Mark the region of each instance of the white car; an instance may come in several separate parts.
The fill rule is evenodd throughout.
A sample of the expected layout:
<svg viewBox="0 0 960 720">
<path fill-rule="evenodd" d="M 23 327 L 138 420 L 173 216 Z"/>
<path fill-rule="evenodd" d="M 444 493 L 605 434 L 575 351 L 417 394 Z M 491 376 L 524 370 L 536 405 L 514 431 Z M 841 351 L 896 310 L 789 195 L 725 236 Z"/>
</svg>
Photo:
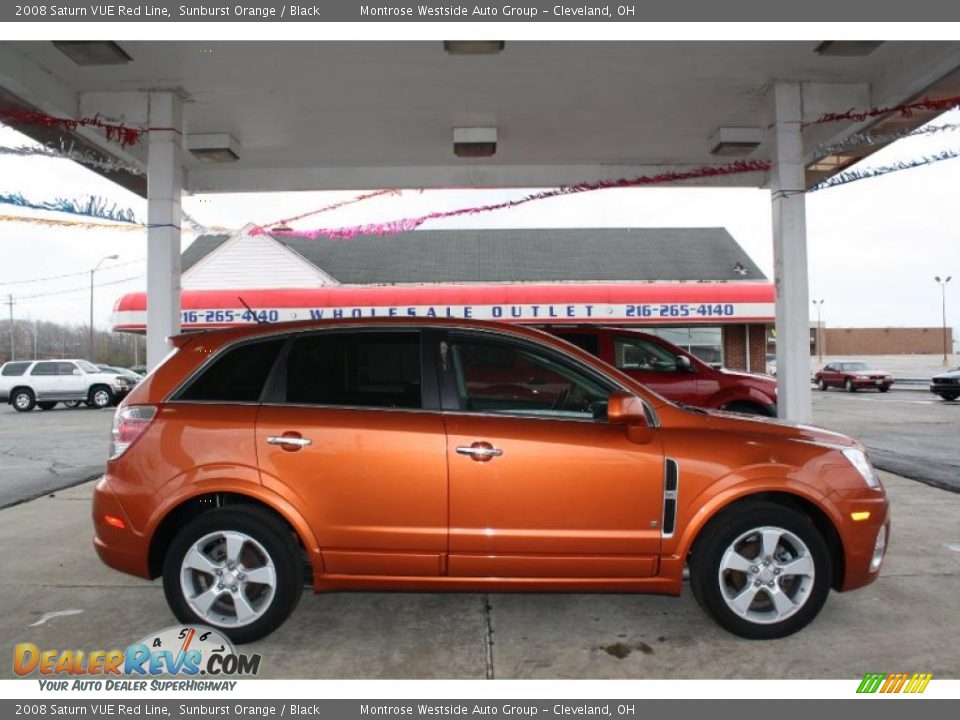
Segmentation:
<svg viewBox="0 0 960 720">
<path fill-rule="evenodd" d="M 73 404 L 85 403 L 93 408 L 105 408 L 117 402 L 129 392 L 132 386 L 129 380 L 117 374 L 105 372 L 85 360 L 68 359 L 33 361 L 10 361 L 0 367 L 0 401 L 5 401 L 21 412 L 27 412 L 38 406 L 42 410 L 52 410 L 58 402 Z"/>
</svg>

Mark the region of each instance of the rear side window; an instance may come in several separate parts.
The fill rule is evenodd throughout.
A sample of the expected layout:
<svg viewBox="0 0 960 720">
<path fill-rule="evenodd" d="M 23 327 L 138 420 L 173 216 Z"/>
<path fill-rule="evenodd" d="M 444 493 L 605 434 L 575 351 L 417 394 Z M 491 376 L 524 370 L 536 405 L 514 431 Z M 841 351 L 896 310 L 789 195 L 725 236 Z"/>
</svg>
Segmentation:
<svg viewBox="0 0 960 720">
<path fill-rule="evenodd" d="M 244 402 L 258 402 L 265 383 L 278 354 L 285 343 L 284 338 L 265 341 L 247 343 L 226 351 L 203 370 L 201 375 L 195 379 L 175 399 L 183 401 Z"/>
<path fill-rule="evenodd" d="M 72 375 L 77 368 L 73 363 L 67 362 L 57 362 L 57 375 Z"/>
<path fill-rule="evenodd" d="M 8 362 L 2 366 L 2 376 L 22 376 L 26 369 L 31 364 L 28 362 Z"/>
<path fill-rule="evenodd" d="M 359 333 L 327 333 L 301 337 L 296 340 L 288 355 L 286 378 L 286 401 L 293 404 L 404 408 L 422 408 L 421 390 L 420 337 L 418 332 Z"/>
<path fill-rule="evenodd" d="M 32 376 L 51 376 L 57 374 L 57 362 L 38 362 L 33 368 L 30 374 Z"/>
</svg>

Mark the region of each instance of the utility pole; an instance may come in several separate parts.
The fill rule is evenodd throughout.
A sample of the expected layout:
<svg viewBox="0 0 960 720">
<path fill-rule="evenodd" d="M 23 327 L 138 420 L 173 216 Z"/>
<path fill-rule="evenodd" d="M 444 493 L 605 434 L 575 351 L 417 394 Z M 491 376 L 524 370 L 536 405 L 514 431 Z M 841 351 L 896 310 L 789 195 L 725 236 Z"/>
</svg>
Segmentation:
<svg viewBox="0 0 960 720">
<path fill-rule="evenodd" d="M 943 344 L 943 366 L 948 368 L 948 351 L 947 328 L 945 302 L 945 288 L 947 283 L 951 281 L 952 276 L 947 276 L 942 280 L 938 275 L 934 278 L 940 287 L 942 299 L 942 322 Z"/>
<path fill-rule="evenodd" d="M 14 324 L 13 307 L 15 303 L 12 294 L 8 294 L 8 298 L 7 303 L 9 307 L 9 322 L 10 344 L 10 360 L 15 360 L 15 341 Z"/>
<path fill-rule="evenodd" d="M 817 313 L 816 341 L 818 354 L 818 360 L 819 364 L 823 364 L 823 331 L 821 319 L 821 308 L 825 300 L 822 299 L 818 300 L 813 300 L 812 303 L 816 307 Z"/>
<path fill-rule="evenodd" d="M 89 355 L 88 360 L 95 363 L 94 352 L 94 277 L 96 272 L 105 261 L 118 259 L 118 255 L 114 254 L 102 258 L 90 271 L 90 314 L 89 337 L 88 349 Z"/>
</svg>

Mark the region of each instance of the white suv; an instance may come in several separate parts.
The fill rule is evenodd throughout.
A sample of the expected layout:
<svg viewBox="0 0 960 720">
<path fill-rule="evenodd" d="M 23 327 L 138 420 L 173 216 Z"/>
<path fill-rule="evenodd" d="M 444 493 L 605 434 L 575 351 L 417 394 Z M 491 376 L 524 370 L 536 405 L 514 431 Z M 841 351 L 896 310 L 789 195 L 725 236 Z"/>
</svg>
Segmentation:
<svg viewBox="0 0 960 720">
<path fill-rule="evenodd" d="M 37 406 L 44 410 L 53 409 L 58 402 L 76 405 L 83 403 L 95 408 L 105 408 L 117 402 L 131 390 L 132 384 L 124 377 L 103 371 L 85 360 L 10 361 L 0 367 L 0 401 L 5 401 L 18 411 L 27 412 Z"/>
</svg>

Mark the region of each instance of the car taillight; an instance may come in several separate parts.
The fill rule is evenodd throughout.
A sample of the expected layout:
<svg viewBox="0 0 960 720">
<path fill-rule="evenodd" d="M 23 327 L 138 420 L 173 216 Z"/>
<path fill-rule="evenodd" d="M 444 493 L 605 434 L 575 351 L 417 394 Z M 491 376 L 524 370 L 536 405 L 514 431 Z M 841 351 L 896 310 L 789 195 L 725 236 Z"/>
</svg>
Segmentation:
<svg viewBox="0 0 960 720">
<path fill-rule="evenodd" d="M 115 459 L 124 453 L 143 433 L 149 426 L 156 414 L 158 408 L 148 405 L 133 405 L 135 406 L 120 407 L 115 414 L 112 427 L 109 460 Z"/>
</svg>

